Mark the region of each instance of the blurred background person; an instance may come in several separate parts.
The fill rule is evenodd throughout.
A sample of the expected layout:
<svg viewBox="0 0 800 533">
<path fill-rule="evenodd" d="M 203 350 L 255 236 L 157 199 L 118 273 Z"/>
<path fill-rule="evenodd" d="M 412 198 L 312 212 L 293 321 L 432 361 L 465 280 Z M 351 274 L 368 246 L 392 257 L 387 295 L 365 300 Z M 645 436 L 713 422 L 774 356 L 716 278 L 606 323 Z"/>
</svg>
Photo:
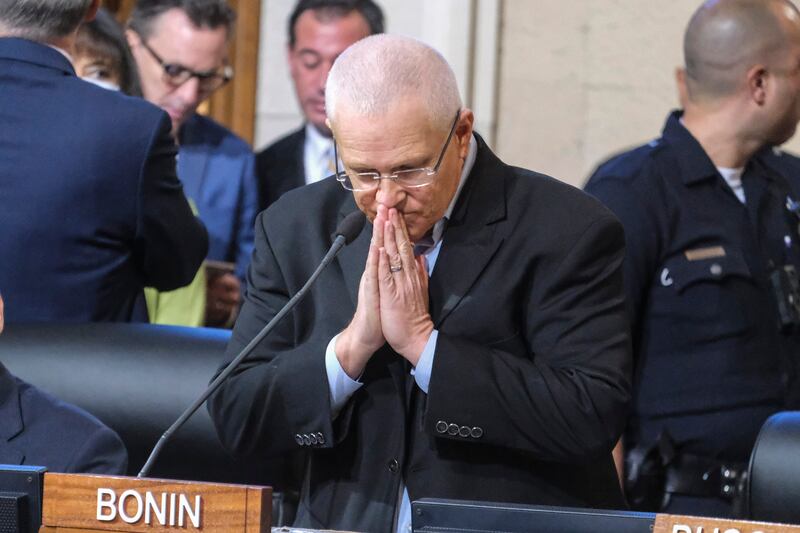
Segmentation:
<svg viewBox="0 0 800 533">
<path fill-rule="evenodd" d="M 786 209 L 788 199 L 799 198 L 800 182 L 795 174 L 783 175 L 765 163 L 761 154 L 793 136 L 800 116 L 800 11 L 788 0 L 720 0 L 705 2 L 692 16 L 684 36 L 685 69 L 678 70 L 678 88 L 683 109 L 669 114 L 661 138 L 602 163 L 585 188 L 601 200 L 622 220 L 626 231 L 625 281 L 633 330 L 635 362 L 634 406 L 624 438 L 626 488 L 629 501 L 638 508 L 682 514 L 720 516 L 733 516 L 742 478 L 759 429 L 770 415 L 791 406 L 789 396 L 797 386 L 796 373 L 800 343 L 800 298 L 796 291 L 800 254 L 797 214 Z"/>
<path fill-rule="evenodd" d="M 68 57 L 74 52 L 78 25 L 85 19 L 91 19 L 98 6 L 95 0 L 7 0 L 0 14 L 0 115 L 3 126 L 0 130 L 0 247 L 15 258 L 0 262 L 0 281 L 8 307 L 6 322 L 63 321 L 147 321 L 142 287 L 149 285 L 166 291 L 188 284 L 193 278 L 209 247 L 205 227 L 192 213 L 175 173 L 175 148 L 167 115 L 152 105 L 79 80 Z"/>
<path fill-rule="evenodd" d="M 254 171 L 254 156 L 248 145 L 228 129 L 196 112 L 199 105 L 232 78 L 234 72 L 228 63 L 228 44 L 234 28 L 235 14 L 224 0 L 140 0 L 134 7 L 128 22 L 127 37 L 137 66 L 144 98 L 166 110 L 172 121 L 172 131 L 179 145 L 178 174 L 209 232 L 210 242 L 208 258 L 226 263 L 207 271 L 206 325 L 215 326 L 230 325 L 239 307 L 243 280 L 253 248 L 253 228 L 257 205 L 257 190 Z"/>
<path fill-rule="evenodd" d="M 112 90 L 120 90 L 127 95 L 142 96 L 135 65 L 126 41 L 123 29 L 109 12 L 101 7 L 98 11 L 95 19 L 80 26 L 78 33 L 73 56 L 73 62 L 77 75 L 83 79 Z"/>
<path fill-rule="evenodd" d="M 288 41 L 286 53 L 297 100 L 302 110 L 305 122 L 299 129 L 276 141 L 258 154 L 256 160 L 259 188 L 259 208 L 265 209 L 287 191 L 322 179 L 334 173 L 332 134 L 326 123 L 324 88 L 328 74 L 335 59 L 351 44 L 372 34 L 383 33 L 384 19 L 381 8 L 371 0 L 299 0 L 288 21 Z"/>
</svg>

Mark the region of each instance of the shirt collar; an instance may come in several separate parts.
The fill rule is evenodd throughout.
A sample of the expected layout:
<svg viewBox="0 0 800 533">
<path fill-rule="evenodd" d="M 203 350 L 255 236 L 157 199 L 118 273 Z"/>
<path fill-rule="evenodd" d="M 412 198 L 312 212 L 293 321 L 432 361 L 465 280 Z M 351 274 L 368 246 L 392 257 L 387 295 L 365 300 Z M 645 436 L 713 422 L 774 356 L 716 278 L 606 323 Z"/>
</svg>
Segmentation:
<svg viewBox="0 0 800 533">
<path fill-rule="evenodd" d="M 676 163 L 680 170 L 681 177 L 686 186 L 709 179 L 717 178 L 718 174 L 716 167 L 697 140 L 682 123 L 681 119 L 683 111 L 678 110 L 672 112 L 668 118 L 662 133 L 662 139 L 668 144 L 674 147 L 675 153 L 680 154 L 676 159 Z"/>
<path fill-rule="evenodd" d="M 307 123 L 305 127 L 306 142 L 309 149 L 314 160 L 318 161 L 323 157 L 327 157 L 328 153 L 332 150 L 333 144 L 332 138 L 323 136 L 312 124 Z"/>
<path fill-rule="evenodd" d="M 433 228 L 431 236 L 435 245 L 439 243 L 442 238 L 447 222 L 451 216 L 461 192 L 469 174 L 471 171 L 475 161 L 477 153 L 477 142 L 474 136 L 471 136 L 467 155 L 464 162 L 457 189 L 442 219 L 436 222 Z"/>
</svg>

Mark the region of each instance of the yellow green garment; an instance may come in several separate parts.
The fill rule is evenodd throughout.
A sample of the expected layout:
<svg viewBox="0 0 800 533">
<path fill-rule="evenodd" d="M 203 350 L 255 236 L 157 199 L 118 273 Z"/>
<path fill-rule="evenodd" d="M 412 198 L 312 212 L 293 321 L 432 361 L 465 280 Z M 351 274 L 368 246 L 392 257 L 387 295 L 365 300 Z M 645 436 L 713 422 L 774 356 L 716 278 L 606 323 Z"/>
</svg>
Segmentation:
<svg viewBox="0 0 800 533">
<path fill-rule="evenodd" d="M 205 317 L 207 282 L 205 267 L 201 266 L 190 284 L 175 290 L 162 292 L 150 287 L 144 289 L 150 323 L 166 325 L 177 325 L 195 327 L 202 327 L 205 322 Z M 197 210 L 193 201 L 188 200 L 193 212 L 197 216 Z"/>
</svg>

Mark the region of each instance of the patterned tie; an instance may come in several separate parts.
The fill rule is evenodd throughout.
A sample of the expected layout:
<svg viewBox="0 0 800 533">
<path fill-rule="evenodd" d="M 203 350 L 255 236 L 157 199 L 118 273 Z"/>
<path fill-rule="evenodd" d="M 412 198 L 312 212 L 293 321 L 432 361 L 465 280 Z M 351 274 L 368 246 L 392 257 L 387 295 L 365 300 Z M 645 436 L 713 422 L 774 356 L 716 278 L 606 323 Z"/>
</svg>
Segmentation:
<svg viewBox="0 0 800 533">
<path fill-rule="evenodd" d="M 325 157 L 327 160 L 327 167 L 328 175 L 334 175 L 336 170 L 335 168 L 334 155 L 334 151 L 332 146 L 325 152 Z"/>
<path fill-rule="evenodd" d="M 413 251 L 415 256 L 427 254 L 430 249 L 433 248 L 435 244 L 431 232 L 422 237 L 419 241 L 414 244 Z"/>
</svg>

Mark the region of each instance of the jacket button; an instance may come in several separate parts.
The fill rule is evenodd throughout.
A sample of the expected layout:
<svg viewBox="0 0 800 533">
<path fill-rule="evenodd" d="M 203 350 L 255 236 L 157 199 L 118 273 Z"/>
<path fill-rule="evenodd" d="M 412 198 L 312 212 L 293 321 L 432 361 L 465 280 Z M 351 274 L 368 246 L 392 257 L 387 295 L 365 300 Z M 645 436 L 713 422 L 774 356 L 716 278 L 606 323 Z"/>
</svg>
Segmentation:
<svg viewBox="0 0 800 533">
<path fill-rule="evenodd" d="M 447 431 L 449 435 L 453 436 L 457 435 L 459 431 L 459 426 L 456 424 L 452 423 L 448 425 Z"/>
<path fill-rule="evenodd" d="M 310 435 L 310 440 L 313 445 L 317 445 L 318 444 L 318 440 L 316 434 L 312 433 Z"/>
<path fill-rule="evenodd" d="M 303 437 L 303 441 L 305 445 L 311 445 L 311 441 L 312 442 L 310 437 L 308 434 L 304 434 Z"/>
<path fill-rule="evenodd" d="M 459 429 L 459 436 L 462 437 L 466 438 L 470 436 L 471 432 L 470 428 L 466 426 L 461 426 Z"/>
<path fill-rule="evenodd" d="M 397 460 L 393 459 L 389 461 L 388 466 L 390 472 L 393 473 L 397 473 L 399 470 L 399 464 Z"/>
<path fill-rule="evenodd" d="M 483 435 L 483 429 L 479 427 L 473 427 L 470 433 L 472 438 L 478 439 L 482 437 Z"/>
<path fill-rule="evenodd" d="M 304 440 L 302 435 L 298 434 L 296 434 L 295 437 L 295 441 L 296 441 L 298 445 L 303 446 L 304 444 Z"/>
<path fill-rule="evenodd" d="M 446 422 L 442 420 L 438 421 L 435 427 L 437 433 L 442 434 L 446 433 L 447 431 L 448 426 Z"/>
<path fill-rule="evenodd" d="M 325 444 L 325 440 L 324 436 L 322 432 L 318 432 L 316 436 L 317 436 L 317 440 L 320 445 L 321 445 Z"/>
</svg>

